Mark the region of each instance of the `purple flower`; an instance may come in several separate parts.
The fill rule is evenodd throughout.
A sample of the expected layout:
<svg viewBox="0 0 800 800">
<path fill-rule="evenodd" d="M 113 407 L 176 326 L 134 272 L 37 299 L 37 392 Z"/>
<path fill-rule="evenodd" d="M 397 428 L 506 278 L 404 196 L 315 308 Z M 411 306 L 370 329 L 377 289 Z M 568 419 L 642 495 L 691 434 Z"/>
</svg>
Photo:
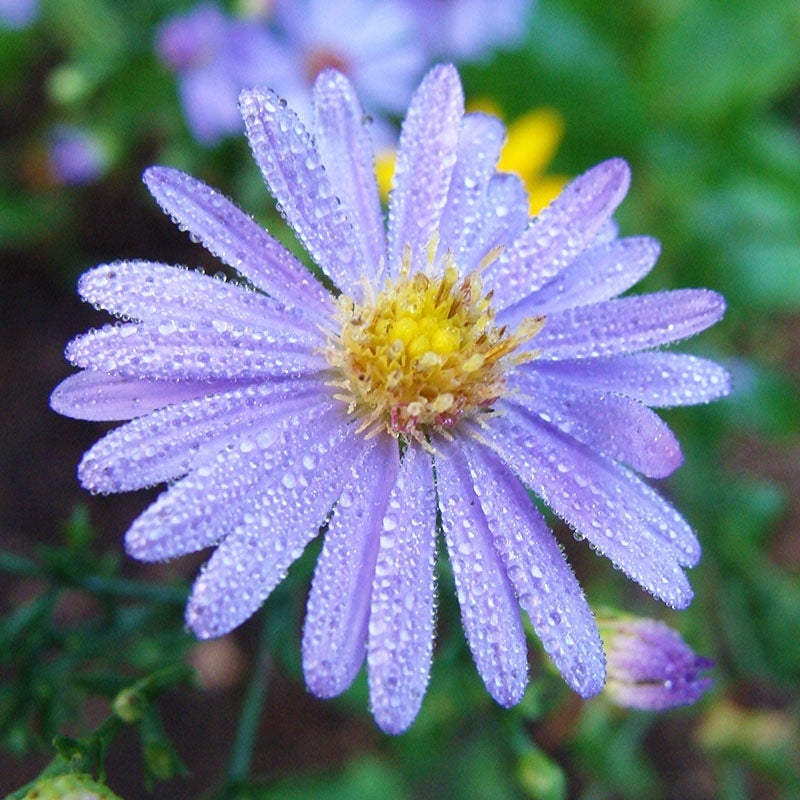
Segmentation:
<svg viewBox="0 0 800 800">
<path fill-rule="evenodd" d="M 311 87 L 317 75 L 326 68 L 334 68 L 347 76 L 354 85 L 368 113 L 403 113 L 427 62 L 419 42 L 414 17 L 400 0 L 277 0 L 274 19 L 277 33 L 293 59 L 294 79 L 284 84 L 269 84 L 288 99 L 303 120 L 307 115 Z"/>
<path fill-rule="evenodd" d="M 334 70 L 322 72 L 314 87 L 313 134 L 272 90 L 243 91 L 240 105 L 254 156 L 287 221 L 335 290 L 332 295 L 293 255 L 222 195 L 186 174 L 161 166 L 147 170 L 144 182 L 167 213 L 242 277 L 232 284 L 169 265 L 131 260 L 97 267 L 79 280 L 82 297 L 126 320 L 79 336 L 67 346 L 67 359 L 82 370 L 55 389 L 50 402 L 61 413 L 84 419 L 131 420 L 89 449 L 78 470 L 83 485 L 95 492 L 121 492 L 167 482 L 172 485 L 131 525 L 126 548 L 136 559 L 157 561 L 216 546 L 190 595 L 187 623 L 202 639 L 226 634 L 253 614 L 324 525 L 324 541 L 308 602 L 302 649 L 306 684 L 319 697 L 335 696 L 349 686 L 366 658 L 372 712 L 381 728 L 396 734 L 409 726 L 418 712 L 429 677 L 434 629 L 437 516 L 441 521 L 469 645 L 490 694 L 506 707 L 520 701 L 528 681 L 527 652 L 521 605 L 567 683 L 585 697 L 600 691 L 606 677 L 602 645 L 591 610 L 558 544 L 526 492 L 526 486 L 627 575 L 672 607 L 686 607 L 693 595 L 683 570 L 700 558 L 696 536 L 676 510 L 635 474 L 667 476 L 682 461 L 677 439 L 650 407 L 703 403 L 728 392 L 728 374 L 713 362 L 655 348 L 701 331 L 722 317 L 724 301 L 701 288 L 617 298 L 652 268 L 659 246 L 648 237 L 617 238 L 610 216 L 629 188 L 629 167 L 618 158 L 601 164 L 569 184 L 557 200 L 531 221 L 522 181 L 494 169 L 505 131 L 496 117 L 464 113 L 461 83 L 453 66 L 433 68 L 412 97 L 401 135 L 385 233 L 367 126 L 352 83 Z"/>
<path fill-rule="evenodd" d="M 241 131 L 242 123 L 238 108 L 238 96 L 243 88 L 267 82 L 278 84 L 285 82 L 293 70 L 290 59 L 280 44 L 264 26 L 255 20 L 236 19 L 226 15 L 213 4 L 205 3 L 187 13 L 168 20 L 160 29 L 157 39 L 157 49 L 161 59 L 178 74 L 180 99 L 190 130 L 199 141 L 206 144 L 214 144 L 224 137 Z"/>
<path fill-rule="evenodd" d="M 714 666 L 711 660 L 695 654 L 678 633 L 662 622 L 651 619 L 630 617 L 609 617 L 598 620 L 606 649 L 608 676 L 605 692 L 613 701 L 622 706 L 650 710 L 661 710 L 694 703 L 713 685 L 711 679 L 702 677 L 702 673 Z"/>
<path fill-rule="evenodd" d="M 0 28 L 22 29 L 33 23 L 39 15 L 40 11 L 40 0 L 0 0 Z"/>
<path fill-rule="evenodd" d="M 484 57 L 494 48 L 516 44 L 525 34 L 528 17 L 534 4 L 533 0 L 505 0 L 501 3 L 494 0 L 403 0 L 413 11 L 417 20 L 418 34 L 431 58 L 445 58 L 459 60 L 472 60 Z"/>
<path fill-rule="evenodd" d="M 106 149 L 95 134 L 80 127 L 65 125 L 56 127 L 50 134 L 48 146 L 49 168 L 53 179 L 58 183 L 72 185 L 82 185 L 93 181 L 102 176 L 108 167 L 109 157 Z"/>
</svg>

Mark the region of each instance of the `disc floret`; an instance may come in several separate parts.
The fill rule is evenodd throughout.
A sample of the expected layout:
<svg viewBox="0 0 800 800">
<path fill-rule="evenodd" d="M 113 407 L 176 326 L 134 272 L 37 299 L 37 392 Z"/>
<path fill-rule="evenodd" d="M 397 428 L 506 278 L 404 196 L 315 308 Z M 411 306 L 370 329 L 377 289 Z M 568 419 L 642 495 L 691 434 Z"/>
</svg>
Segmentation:
<svg viewBox="0 0 800 800">
<path fill-rule="evenodd" d="M 372 436 L 382 430 L 422 441 L 431 431 L 447 432 L 464 416 L 491 409 L 492 404 L 505 390 L 505 371 L 509 364 L 533 359 L 535 352 L 514 353 L 520 344 L 538 333 L 545 318 L 529 318 L 513 333 L 495 324 L 490 292 L 484 294 L 479 270 L 461 278 L 451 255 L 445 256 L 443 268 L 437 276 L 429 263 L 427 271 L 411 274 L 409 254 L 405 255 L 398 279 L 387 282 L 380 293 L 360 304 L 345 295 L 339 298 L 338 313 L 341 329 L 327 348 L 328 359 L 342 377 L 334 383 L 343 390 L 337 397 L 347 403 L 349 412 L 361 418 L 359 429 Z"/>
</svg>

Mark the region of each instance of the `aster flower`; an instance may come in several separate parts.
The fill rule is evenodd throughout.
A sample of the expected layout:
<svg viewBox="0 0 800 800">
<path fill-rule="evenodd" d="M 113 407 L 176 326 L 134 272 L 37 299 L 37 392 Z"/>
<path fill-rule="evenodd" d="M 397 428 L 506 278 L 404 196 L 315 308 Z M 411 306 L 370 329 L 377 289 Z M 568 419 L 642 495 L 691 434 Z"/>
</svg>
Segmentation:
<svg viewBox="0 0 800 800">
<path fill-rule="evenodd" d="M 78 470 L 83 485 L 95 492 L 121 492 L 170 481 L 170 487 L 135 521 L 126 536 L 127 551 L 152 562 L 216 546 L 193 588 L 185 619 L 201 639 L 228 633 L 255 612 L 323 525 L 326 531 L 307 606 L 302 648 L 305 679 L 312 693 L 326 698 L 346 690 L 366 659 L 372 713 L 385 732 L 401 732 L 416 718 L 428 680 L 433 644 L 437 519 L 441 519 L 469 647 L 490 694 L 505 707 L 520 701 L 529 678 L 521 605 L 566 683 L 584 697 L 600 691 L 606 676 L 601 640 L 587 601 L 526 486 L 628 576 L 672 607 L 684 607 L 693 596 L 684 571 L 700 557 L 697 538 L 682 517 L 641 478 L 667 476 L 682 460 L 677 440 L 650 407 L 711 401 L 729 389 L 726 372 L 708 360 L 654 349 L 698 332 L 722 317 L 724 301 L 710 290 L 685 290 L 617 298 L 654 266 L 659 246 L 649 237 L 616 238 L 609 218 L 628 189 L 629 169 L 619 158 L 604 162 L 572 182 L 554 203 L 531 221 L 521 180 L 494 170 L 505 132 L 499 120 L 481 113 L 465 115 L 458 72 L 446 65 L 434 68 L 416 90 L 403 125 L 385 232 L 367 127 L 353 85 L 337 71 L 325 70 L 315 83 L 312 133 L 273 91 L 258 89 L 242 92 L 241 108 L 254 157 L 281 209 L 332 292 L 272 237 L 222 195 L 188 175 L 161 166 L 147 170 L 144 182 L 167 213 L 242 277 L 239 285 L 168 265 L 130 260 L 97 267 L 79 280 L 80 295 L 126 320 L 79 336 L 67 346 L 66 357 L 83 371 L 64 380 L 50 398 L 55 410 L 82 419 L 130 420 L 89 449 Z"/>
<path fill-rule="evenodd" d="M 234 18 L 224 13 L 213 3 L 203 3 L 187 13 L 174 16 L 162 25 L 157 34 L 156 48 L 161 60 L 177 73 L 181 104 L 189 127 L 194 137 L 203 144 L 215 144 L 224 137 L 241 131 L 242 123 L 238 108 L 238 95 L 244 87 L 269 81 L 273 84 L 282 84 L 292 72 L 291 60 L 282 46 L 263 24 L 255 20 Z"/>
<path fill-rule="evenodd" d="M 487 56 L 494 48 L 515 45 L 525 33 L 528 18 L 534 5 L 533 0 L 506 0 L 499 2 L 492 0 L 403 0 L 413 11 L 417 21 L 418 35 L 425 46 L 430 58 L 444 58 L 456 60 L 475 60 Z"/>
<path fill-rule="evenodd" d="M 317 75 L 326 68 L 334 68 L 346 75 L 354 85 L 367 112 L 371 114 L 401 114 L 405 109 L 426 62 L 425 53 L 418 40 L 414 16 L 400 0 L 276 0 L 273 22 L 277 34 L 291 56 L 293 73 L 284 84 L 270 84 L 285 97 L 304 121 L 310 117 L 310 89 Z"/>
<path fill-rule="evenodd" d="M 605 646 L 608 662 L 608 680 L 604 691 L 617 705 L 648 710 L 663 710 L 696 702 L 713 685 L 711 680 L 701 674 L 713 666 L 713 662 L 694 653 L 678 633 L 662 622 L 647 618 L 614 616 L 598 619 Z"/>
</svg>

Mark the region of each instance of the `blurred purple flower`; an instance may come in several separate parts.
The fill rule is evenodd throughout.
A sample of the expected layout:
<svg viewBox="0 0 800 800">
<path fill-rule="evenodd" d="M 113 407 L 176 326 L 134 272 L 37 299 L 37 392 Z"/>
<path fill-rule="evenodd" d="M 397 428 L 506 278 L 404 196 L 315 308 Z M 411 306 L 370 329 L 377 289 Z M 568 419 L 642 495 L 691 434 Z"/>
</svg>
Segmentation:
<svg viewBox="0 0 800 800">
<path fill-rule="evenodd" d="M 678 633 L 662 622 L 647 618 L 613 617 L 598 620 L 607 655 L 608 680 L 604 691 L 618 705 L 648 710 L 661 710 L 694 703 L 712 686 L 712 680 L 701 675 L 714 665 L 711 660 L 695 654 Z"/>
<path fill-rule="evenodd" d="M 429 59 L 475 60 L 485 56 L 493 49 L 515 45 L 525 34 L 528 18 L 535 3 L 530 0 L 434 0 L 403 0 L 415 13 L 420 40 L 424 43 Z"/>
<path fill-rule="evenodd" d="M 174 17 L 162 25 L 157 36 L 157 50 L 163 61 L 177 73 L 182 107 L 192 134 L 202 143 L 214 144 L 224 137 L 242 131 L 242 123 L 238 108 L 238 96 L 243 88 L 268 83 L 272 85 L 286 82 L 293 73 L 289 57 L 274 36 L 259 21 L 231 18 L 211 3 L 204 3 L 188 13 Z"/>
<path fill-rule="evenodd" d="M 22 29 L 33 23 L 40 13 L 40 0 L 0 0 L 0 28 Z"/>
<path fill-rule="evenodd" d="M 277 0 L 274 20 L 279 36 L 293 56 L 295 72 L 293 85 L 269 85 L 284 96 L 301 116 L 310 118 L 310 89 L 317 75 L 325 68 L 334 68 L 346 75 L 354 84 L 367 111 L 371 113 L 403 113 L 425 66 L 426 59 L 418 41 L 414 17 L 400 0 Z"/>
<path fill-rule="evenodd" d="M 82 277 L 78 288 L 84 299 L 127 320 L 77 337 L 65 353 L 81 372 L 63 381 L 50 398 L 54 410 L 80 419 L 130 420 L 87 451 L 78 472 L 83 485 L 95 492 L 122 492 L 169 481 L 171 487 L 134 522 L 125 539 L 129 554 L 144 560 L 161 560 L 210 547 L 217 548 L 195 583 L 187 610 L 188 625 L 202 638 L 222 635 L 252 616 L 323 526 L 327 529 L 308 602 L 303 642 L 306 684 L 318 696 L 333 696 L 348 688 L 366 658 L 372 711 L 384 731 L 399 733 L 414 721 L 427 685 L 433 645 L 437 516 L 441 519 L 469 646 L 491 696 L 506 707 L 520 701 L 527 683 L 527 650 L 520 605 L 567 683 L 584 697 L 600 691 L 605 679 L 604 654 L 592 611 L 545 520 L 528 497 L 527 487 L 626 574 L 673 608 L 685 607 L 693 596 L 683 569 L 697 562 L 701 550 L 689 525 L 634 470 L 652 478 L 669 474 L 682 460 L 676 437 L 649 407 L 703 403 L 728 392 L 728 374 L 712 361 L 653 349 L 699 332 L 722 317 L 725 302 L 715 292 L 698 289 L 617 298 L 653 267 L 660 248 L 650 237 L 617 238 L 610 217 L 628 189 L 630 169 L 619 158 L 602 163 L 568 185 L 558 199 L 531 221 L 521 179 L 495 170 L 505 131 L 499 119 L 483 114 L 464 114 L 462 86 L 453 66 L 433 68 L 413 96 L 403 125 L 385 234 L 367 125 L 353 86 L 341 73 L 325 70 L 315 82 L 313 132 L 270 90 L 243 91 L 241 107 L 253 154 L 283 213 L 310 255 L 337 290 L 333 296 L 294 256 L 222 195 L 186 174 L 161 166 L 147 170 L 144 181 L 166 213 L 242 277 L 242 286 L 164 264 L 130 261 L 97 267 Z"/>
<path fill-rule="evenodd" d="M 261 17 L 242 19 L 229 17 L 209 2 L 169 21 L 160 30 L 157 48 L 162 59 L 178 73 L 181 101 L 190 129 L 199 141 L 209 145 L 241 129 L 241 118 L 236 104 L 241 89 L 268 85 L 285 98 L 306 124 L 311 119 L 311 88 L 318 72 L 331 66 L 351 78 L 371 114 L 398 113 L 404 109 L 424 66 L 424 56 L 416 40 L 412 16 L 398 0 L 278 0 L 273 10 L 269 29 Z"/>
<path fill-rule="evenodd" d="M 55 128 L 50 132 L 48 146 L 49 171 L 53 179 L 58 183 L 70 185 L 81 185 L 94 181 L 104 174 L 108 166 L 108 154 L 104 146 L 93 132 L 76 126 L 64 125 Z"/>
</svg>

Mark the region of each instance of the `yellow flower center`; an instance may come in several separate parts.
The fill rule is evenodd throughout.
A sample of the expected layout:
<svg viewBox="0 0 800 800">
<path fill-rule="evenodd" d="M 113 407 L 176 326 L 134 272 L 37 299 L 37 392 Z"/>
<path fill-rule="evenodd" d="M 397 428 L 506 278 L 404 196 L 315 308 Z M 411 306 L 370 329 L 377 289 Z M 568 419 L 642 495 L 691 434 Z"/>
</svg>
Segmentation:
<svg viewBox="0 0 800 800">
<path fill-rule="evenodd" d="M 398 280 L 387 283 L 377 297 L 368 297 L 362 306 L 346 296 L 339 297 L 338 314 L 342 330 L 332 338 L 325 354 L 338 374 L 333 384 L 343 391 L 335 396 L 347 403 L 349 412 L 362 420 L 358 430 L 370 435 L 383 431 L 424 442 L 431 431 L 447 432 L 464 416 L 488 410 L 504 390 L 506 366 L 535 358 L 536 352 L 513 353 L 521 343 L 535 335 L 545 322 L 543 317 L 525 319 L 514 334 L 495 325 L 490 293 L 484 294 L 478 270 L 461 279 L 451 256 L 446 256 L 442 275 L 432 276 L 432 255 L 428 271 L 410 274 L 410 255 L 405 253 Z M 499 254 L 491 253 L 485 263 Z"/>
</svg>

